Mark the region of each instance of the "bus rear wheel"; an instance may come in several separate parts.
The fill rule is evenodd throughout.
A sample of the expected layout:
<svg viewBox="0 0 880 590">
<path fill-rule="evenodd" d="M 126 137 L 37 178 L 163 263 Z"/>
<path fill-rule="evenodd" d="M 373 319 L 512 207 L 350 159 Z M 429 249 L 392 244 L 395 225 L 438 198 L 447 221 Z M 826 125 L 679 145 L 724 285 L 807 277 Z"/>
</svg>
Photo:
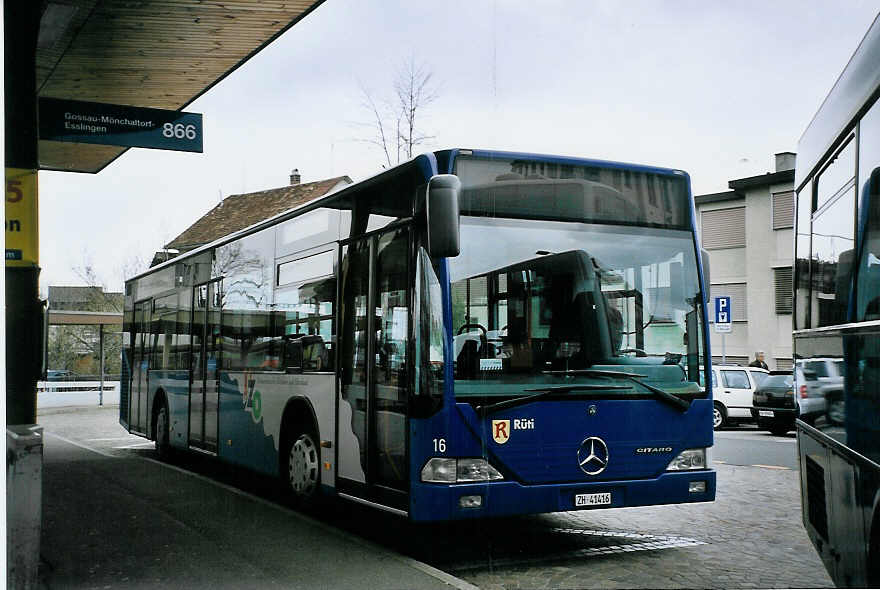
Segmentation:
<svg viewBox="0 0 880 590">
<path fill-rule="evenodd" d="M 167 460 L 170 456 L 171 452 L 170 439 L 169 416 L 167 405 L 164 401 L 159 401 L 160 404 L 156 414 L 155 425 L 156 430 L 155 435 L 155 448 L 157 455 L 160 460 Z"/>
<path fill-rule="evenodd" d="M 295 437 L 291 437 L 286 445 L 282 475 L 285 479 L 285 488 L 295 505 L 306 507 L 314 504 L 318 496 L 320 484 L 320 450 L 317 442 L 317 437 L 311 432 L 300 432 Z"/>
</svg>

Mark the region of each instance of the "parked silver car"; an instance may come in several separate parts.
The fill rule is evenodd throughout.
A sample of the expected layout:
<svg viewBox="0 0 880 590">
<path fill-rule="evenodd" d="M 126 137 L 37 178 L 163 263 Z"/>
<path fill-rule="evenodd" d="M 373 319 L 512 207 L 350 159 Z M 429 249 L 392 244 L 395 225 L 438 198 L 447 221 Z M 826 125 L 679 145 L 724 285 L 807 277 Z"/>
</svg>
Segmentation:
<svg viewBox="0 0 880 590">
<path fill-rule="evenodd" d="M 795 364 L 795 389 L 797 393 L 796 397 L 800 412 L 800 419 L 812 424 L 818 418 L 829 413 L 842 414 L 842 395 L 844 383 L 844 361 L 839 358 L 811 358 L 798 360 Z M 829 407 L 829 400 L 835 408 L 833 412 Z M 839 422 L 843 423 L 843 416 L 839 415 Z M 829 415 L 830 420 L 834 421 L 833 417 Z"/>
</svg>

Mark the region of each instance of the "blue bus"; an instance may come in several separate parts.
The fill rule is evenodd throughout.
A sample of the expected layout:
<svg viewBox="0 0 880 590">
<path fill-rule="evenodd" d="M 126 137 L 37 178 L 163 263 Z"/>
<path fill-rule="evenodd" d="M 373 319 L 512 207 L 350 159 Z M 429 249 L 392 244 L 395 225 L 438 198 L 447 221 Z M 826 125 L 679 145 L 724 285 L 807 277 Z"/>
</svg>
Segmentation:
<svg viewBox="0 0 880 590">
<path fill-rule="evenodd" d="M 795 181 L 797 193 L 794 316 L 795 389 L 801 403 L 797 431 L 800 467 L 803 524 L 836 585 L 850 587 L 880 587 L 880 344 L 880 124 L 880 21 L 877 17 L 799 141 Z"/>
<path fill-rule="evenodd" d="M 176 449 L 195 451 L 280 479 L 293 503 L 307 505 L 326 495 L 348 499 L 422 522 L 583 509 L 713 501 L 716 477 L 706 458 L 713 443 L 711 390 L 698 383 L 709 362 L 702 253 L 698 250 L 689 177 L 679 170 L 562 157 L 456 149 L 423 154 L 399 166 L 168 261 L 125 282 L 124 354 L 129 373 L 123 380 L 119 421 L 131 432 L 154 440 L 160 457 Z"/>
</svg>

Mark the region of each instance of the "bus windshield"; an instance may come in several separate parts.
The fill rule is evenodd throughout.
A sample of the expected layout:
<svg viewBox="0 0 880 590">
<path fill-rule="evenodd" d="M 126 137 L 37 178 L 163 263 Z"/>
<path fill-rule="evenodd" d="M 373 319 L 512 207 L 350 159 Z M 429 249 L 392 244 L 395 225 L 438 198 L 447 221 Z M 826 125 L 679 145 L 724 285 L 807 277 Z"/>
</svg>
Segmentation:
<svg viewBox="0 0 880 590">
<path fill-rule="evenodd" d="M 525 219 L 524 187 L 516 190 L 516 203 L 495 192 L 487 199 L 484 185 L 474 190 L 462 187 L 461 254 L 450 260 L 453 347 L 452 352 L 456 396 L 515 395 L 541 384 L 569 383 L 579 370 L 601 366 L 619 370 L 633 364 L 633 371 L 663 382 L 664 389 L 681 392 L 698 392 L 701 343 L 702 301 L 692 232 L 680 229 L 591 222 L 576 218 L 570 201 L 555 208 L 544 200 L 533 207 L 541 212 L 539 219 Z M 583 216 L 596 219 L 586 198 L 577 207 Z M 633 204 L 632 219 L 641 216 Z M 591 381 L 587 376 L 578 376 L 577 381 Z M 511 219 L 514 207 L 521 213 Z"/>
</svg>

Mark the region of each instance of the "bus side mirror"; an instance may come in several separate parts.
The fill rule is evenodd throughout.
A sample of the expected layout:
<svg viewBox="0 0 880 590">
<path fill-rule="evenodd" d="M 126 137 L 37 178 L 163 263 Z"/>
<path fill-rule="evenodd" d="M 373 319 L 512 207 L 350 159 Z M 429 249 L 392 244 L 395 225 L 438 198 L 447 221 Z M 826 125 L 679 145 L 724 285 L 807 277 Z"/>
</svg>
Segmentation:
<svg viewBox="0 0 880 590">
<path fill-rule="evenodd" d="M 459 204 L 459 195 L 461 187 L 461 183 L 457 176 L 449 174 L 434 175 L 427 185 L 426 206 L 427 234 L 428 249 L 431 257 L 457 257 L 460 252 Z"/>
<path fill-rule="evenodd" d="M 709 254 L 707 250 L 701 248 L 700 251 L 704 283 L 705 292 L 708 294 L 710 290 L 711 283 L 710 276 L 710 265 Z"/>
</svg>

